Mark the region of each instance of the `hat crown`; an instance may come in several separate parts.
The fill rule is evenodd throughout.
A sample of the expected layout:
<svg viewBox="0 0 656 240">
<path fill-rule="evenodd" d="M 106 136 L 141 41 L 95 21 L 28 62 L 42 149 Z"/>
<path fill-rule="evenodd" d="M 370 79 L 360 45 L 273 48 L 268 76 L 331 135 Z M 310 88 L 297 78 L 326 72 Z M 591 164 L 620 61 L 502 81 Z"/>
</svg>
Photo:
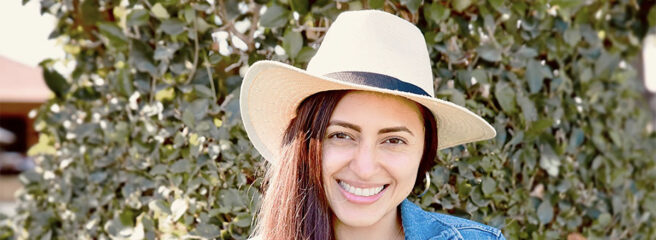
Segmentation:
<svg viewBox="0 0 656 240">
<path fill-rule="evenodd" d="M 339 15 L 326 34 L 322 43 L 314 57 L 309 62 L 306 70 L 310 73 L 320 75 L 342 72 L 368 72 L 386 75 L 416 86 L 422 89 L 432 97 L 434 97 L 434 90 L 433 79 L 429 55 L 423 35 L 417 27 L 403 19 L 386 12 L 375 10 L 345 12 Z"/>
</svg>

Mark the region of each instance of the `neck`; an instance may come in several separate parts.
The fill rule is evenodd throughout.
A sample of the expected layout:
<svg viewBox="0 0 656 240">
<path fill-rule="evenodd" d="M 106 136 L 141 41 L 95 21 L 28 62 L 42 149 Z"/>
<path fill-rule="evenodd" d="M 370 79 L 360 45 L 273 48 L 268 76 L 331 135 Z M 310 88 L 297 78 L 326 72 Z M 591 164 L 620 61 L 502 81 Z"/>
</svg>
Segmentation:
<svg viewBox="0 0 656 240">
<path fill-rule="evenodd" d="M 400 215 L 397 208 L 397 211 L 392 211 L 384 216 L 377 222 L 369 226 L 355 227 L 346 225 L 334 216 L 334 231 L 336 240 L 353 239 L 363 240 L 374 239 L 404 239 L 404 234 Z"/>
</svg>

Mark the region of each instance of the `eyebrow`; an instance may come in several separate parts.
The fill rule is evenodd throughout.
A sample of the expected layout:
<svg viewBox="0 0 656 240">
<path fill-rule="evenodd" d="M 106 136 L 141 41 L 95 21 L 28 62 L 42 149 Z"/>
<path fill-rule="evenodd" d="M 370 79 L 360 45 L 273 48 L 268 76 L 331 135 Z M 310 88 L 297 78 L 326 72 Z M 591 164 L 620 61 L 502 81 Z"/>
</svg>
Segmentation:
<svg viewBox="0 0 656 240">
<path fill-rule="evenodd" d="M 393 127 L 380 129 L 377 134 L 381 134 L 393 132 L 399 132 L 403 131 L 407 132 L 413 136 L 415 135 L 406 127 L 404 126 L 399 126 L 397 127 Z M 361 128 L 359 126 L 346 122 L 335 120 L 331 121 L 330 120 L 329 126 L 332 125 L 342 126 L 343 127 L 352 129 L 356 131 L 361 132 Z"/>
</svg>

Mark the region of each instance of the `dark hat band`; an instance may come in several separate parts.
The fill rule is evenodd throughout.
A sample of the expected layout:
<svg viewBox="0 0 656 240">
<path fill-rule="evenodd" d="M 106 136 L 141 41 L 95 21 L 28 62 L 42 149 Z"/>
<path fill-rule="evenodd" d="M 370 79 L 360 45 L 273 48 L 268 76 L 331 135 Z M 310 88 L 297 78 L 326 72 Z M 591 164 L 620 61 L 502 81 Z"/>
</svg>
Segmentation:
<svg viewBox="0 0 656 240">
<path fill-rule="evenodd" d="M 401 91 L 409 93 L 431 97 L 428 93 L 421 88 L 417 86 L 400 80 L 394 77 L 382 74 L 374 73 L 370 72 L 350 71 L 343 71 L 341 72 L 337 72 L 326 74 L 325 76 L 347 82 L 363 85 L 385 89 Z"/>
</svg>

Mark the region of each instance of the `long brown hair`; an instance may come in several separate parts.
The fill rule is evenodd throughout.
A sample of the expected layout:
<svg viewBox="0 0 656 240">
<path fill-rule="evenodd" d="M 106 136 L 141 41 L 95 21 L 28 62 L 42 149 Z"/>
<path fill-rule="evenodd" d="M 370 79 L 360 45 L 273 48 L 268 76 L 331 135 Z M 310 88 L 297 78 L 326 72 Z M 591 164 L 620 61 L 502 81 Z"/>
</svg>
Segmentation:
<svg viewBox="0 0 656 240">
<path fill-rule="evenodd" d="M 334 240 L 332 216 L 332 212 L 326 198 L 322 183 L 321 164 L 322 142 L 329 122 L 336 105 L 349 90 L 336 90 L 317 93 L 305 99 L 297 108 L 296 117 L 291 120 L 285 132 L 281 148 L 282 152 L 282 158 L 277 160 L 276 166 L 269 166 L 266 174 L 263 188 L 265 189 L 257 219 L 257 223 L 253 235 L 268 240 L 288 239 L 319 240 Z M 423 181 L 424 175 L 433 165 L 437 147 L 436 124 L 435 119 L 429 110 L 418 103 L 426 131 L 424 150 L 415 185 Z"/>
</svg>

